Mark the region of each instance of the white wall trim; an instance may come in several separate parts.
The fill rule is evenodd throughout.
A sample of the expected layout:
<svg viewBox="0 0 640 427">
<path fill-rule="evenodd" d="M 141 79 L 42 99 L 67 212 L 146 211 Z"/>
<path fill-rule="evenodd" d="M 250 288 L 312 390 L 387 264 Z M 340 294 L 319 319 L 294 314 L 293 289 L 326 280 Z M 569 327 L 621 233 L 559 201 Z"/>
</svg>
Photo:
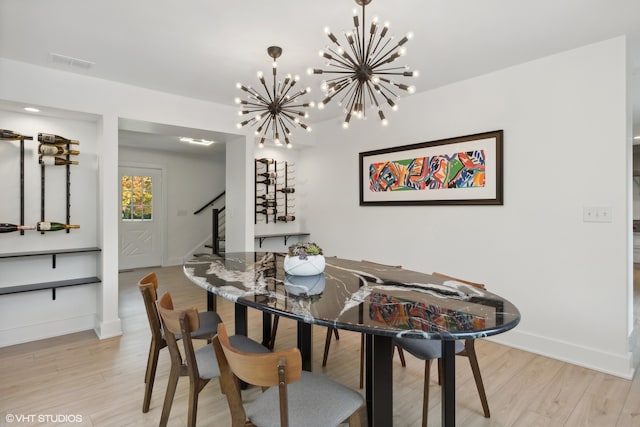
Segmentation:
<svg viewBox="0 0 640 427">
<path fill-rule="evenodd" d="M 626 357 L 613 353 L 604 351 L 591 347 L 577 345 L 514 329 L 505 334 L 489 337 L 487 339 L 494 342 L 551 358 L 627 379 L 632 379 L 635 371 L 632 361 L 631 352 L 627 353 Z"/>
<path fill-rule="evenodd" d="M 108 322 L 102 322 L 96 317 L 94 320 L 95 328 L 93 329 L 98 337 L 102 340 L 107 338 L 118 337 L 122 334 L 122 322 L 119 318 L 115 320 Z"/>
<path fill-rule="evenodd" d="M 69 334 L 93 329 L 96 322 L 96 318 L 95 314 L 86 314 L 86 315 L 56 320 L 48 320 L 37 324 L 25 325 L 0 331 L 0 347 L 4 347 Z"/>
</svg>

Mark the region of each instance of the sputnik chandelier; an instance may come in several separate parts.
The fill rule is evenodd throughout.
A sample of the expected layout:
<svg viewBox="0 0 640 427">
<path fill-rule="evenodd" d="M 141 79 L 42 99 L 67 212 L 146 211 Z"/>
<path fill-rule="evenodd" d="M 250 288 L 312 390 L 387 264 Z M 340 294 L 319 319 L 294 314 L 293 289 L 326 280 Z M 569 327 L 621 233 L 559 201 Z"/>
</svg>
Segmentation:
<svg viewBox="0 0 640 427">
<path fill-rule="evenodd" d="M 351 117 L 366 118 L 367 101 L 373 107 L 377 108 L 382 125 L 388 124 L 380 103 L 386 102 L 394 111 L 398 109 L 395 101 L 399 98 L 395 90 L 401 90 L 411 93 L 415 91 L 414 87 L 391 80 L 392 76 L 413 77 L 418 75 L 418 71 L 409 71 L 407 66 L 395 66 L 391 64 L 405 53 L 404 44 L 412 37 L 410 33 L 394 44 L 393 36 L 387 36 L 388 22 L 379 30 L 379 26 L 376 17 L 372 21 L 367 34 L 365 28 L 365 7 L 372 0 L 355 0 L 357 4 L 362 6 L 362 28 L 356 10 L 354 10 L 353 22 L 355 27 L 352 32 L 344 33 L 348 45 L 345 49 L 327 27 L 325 31 L 328 37 L 336 46 L 328 47 L 320 51 L 320 55 L 328 60 L 326 65 L 334 68 L 328 70 L 320 69 L 310 69 L 308 74 L 337 74 L 338 76 L 322 83 L 322 88 L 326 96 L 318 106 L 320 110 L 335 97 L 342 93 L 338 103 L 344 107 L 345 116 L 343 127 L 348 128 Z"/>
<path fill-rule="evenodd" d="M 271 91 L 267 86 L 263 73 L 258 71 L 258 77 L 264 89 L 264 95 L 251 87 L 238 83 L 237 87 L 247 93 L 247 100 L 235 99 L 236 103 L 242 106 L 239 115 L 252 115 L 254 116 L 237 124 L 238 129 L 246 125 L 257 126 L 255 134 L 260 137 L 259 147 L 263 147 L 265 139 L 272 139 L 276 145 L 281 145 L 280 137 L 282 133 L 286 142 L 287 148 L 291 147 L 289 137 L 291 133 L 289 128 L 297 125 L 311 132 L 310 127 L 299 121 L 300 116 L 307 119 L 308 115 L 303 109 L 314 106 L 313 102 L 296 103 L 299 97 L 309 92 L 310 88 L 302 89 L 295 93 L 290 95 L 292 88 L 300 80 L 298 76 L 287 75 L 284 81 L 277 81 L 277 58 L 281 56 L 283 50 L 277 46 L 271 46 L 266 50 L 273 61 L 272 73 L 273 81 Z"/>
</svg>

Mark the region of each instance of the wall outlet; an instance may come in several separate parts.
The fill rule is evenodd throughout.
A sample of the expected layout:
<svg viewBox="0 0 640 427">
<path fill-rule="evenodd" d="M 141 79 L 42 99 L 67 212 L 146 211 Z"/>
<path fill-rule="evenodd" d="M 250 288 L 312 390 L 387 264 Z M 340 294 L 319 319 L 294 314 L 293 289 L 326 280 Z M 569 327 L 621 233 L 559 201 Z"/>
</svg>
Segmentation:
<svg viewBox="0 0 640 427">
<path fill-rule="evenodd" d="M 583 222 L 595 222 L 608 223 L 612 222 L 612 216 L 611 207 L 604 206 L 606 207 L 583 207 Z"/>
</svg>

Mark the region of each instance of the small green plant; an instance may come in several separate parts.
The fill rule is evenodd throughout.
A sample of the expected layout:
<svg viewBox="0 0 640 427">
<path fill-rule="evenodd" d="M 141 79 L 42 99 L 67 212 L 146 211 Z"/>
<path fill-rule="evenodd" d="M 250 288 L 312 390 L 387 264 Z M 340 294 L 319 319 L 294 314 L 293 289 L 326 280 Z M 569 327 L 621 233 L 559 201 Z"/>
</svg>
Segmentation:
<svg viewBox="0 0 640 427">
<path fill-rule="evenodd" d="M 307 259 L 308 256 L 318 255 L 322 255 L 323 253 L 322 249 L 315 243 L 304 242 L 306 243 L 297 243 L 289 246 L 288 251 L 288 255 L 291 257 L 297 256 L 301 259 Z"/>
</svg>

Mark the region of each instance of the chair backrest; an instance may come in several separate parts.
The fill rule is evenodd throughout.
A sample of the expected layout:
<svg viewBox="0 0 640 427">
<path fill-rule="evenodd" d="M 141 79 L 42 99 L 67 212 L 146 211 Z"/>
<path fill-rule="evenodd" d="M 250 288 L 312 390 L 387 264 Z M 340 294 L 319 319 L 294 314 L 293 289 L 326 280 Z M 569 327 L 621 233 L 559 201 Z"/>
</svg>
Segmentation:
<svg viewBox="0 0 640 427">
<path fill-rule="evenodd" d="M 181 356 L 178 347 L 176 335 L 179 335 L 183 344 L 189 376 L 193 376 L 193 380 L 198 379 L 199 375 L 191 333 L 199 328 L 199 316 L 196 307 L 183 310 L 175 310 L 171 296 L 169 292 L 165 292 L 161 296 L 158 302 L 158 310 L 160 313 L 167 343 L 172 358 L 181 363 Z"/>
<path fill-rule="evenodd" d="M 432 275 L 446 280 L 453 280 L 481 289 L 486 290 L 486 288 L 484 284 L 477 283 L 461 279 L 448 275 L 442 273 L 434 272 L 433 271 Z"/>
<path fill-rule="evenodd" d="M 156 304 L 157 298 L 157 294 L 158 282 L 156 274 L 152 272 L 143 278 L 138 282 L 138 286 L 143 298 L 147 316 L 153 340 L 160 342 L 164 340 L 161 329 L 161 324 L 160 315 Z"/>
<path fill-rule="evenodd" d="M 231 380 L 229 376 L 234 376 L 247 383 L 263 387 L 278 386 L 279 390 L 280 418 L 282 427 L 288 426 L 288 411 L 287 384 L 297 381 L 302 373 L 302 361 L 300 351 L 296 348 L 270 353 L 248 353 L 235 348 L 231 344 L 224 324 L 218 324 L 218 333 L 214 340 L 214 344 L 224 386 L 232 414 L 233 427 L 245 425 L 246 417 L 235 379 Z"/>
</svg>

